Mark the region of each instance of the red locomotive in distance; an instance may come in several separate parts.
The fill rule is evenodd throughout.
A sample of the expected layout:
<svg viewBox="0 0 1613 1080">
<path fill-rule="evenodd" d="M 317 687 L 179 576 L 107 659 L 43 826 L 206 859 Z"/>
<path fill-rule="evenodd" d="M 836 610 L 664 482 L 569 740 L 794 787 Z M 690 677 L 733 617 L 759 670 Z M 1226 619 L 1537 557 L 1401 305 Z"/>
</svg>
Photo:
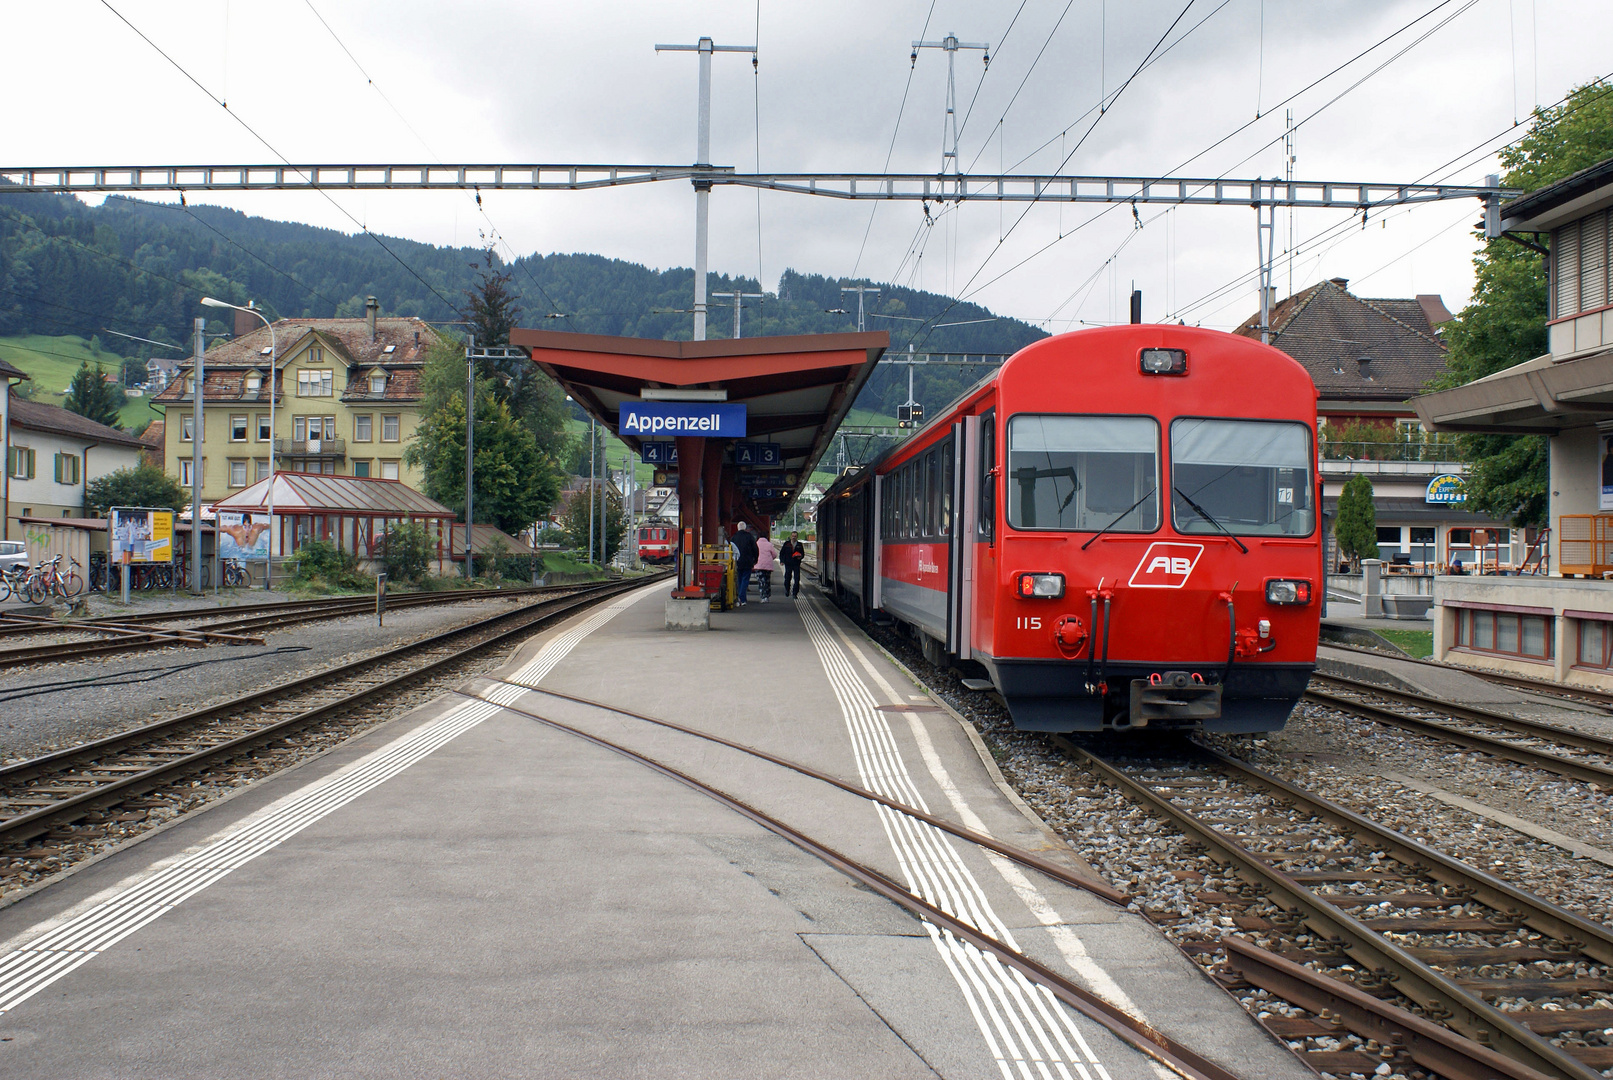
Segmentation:
<svg viewBox="0 0 1613 1080">
<path fill-rule="evenodd" d="M 676 554 L 678 543 L 676 526 L 661 524 L 638 527 L 637 532 L 637 547 L 639 559 L 643 562 L 654 564 L 672 563 Z"/>
<path fill-rule="evenodd" d="M 1021 729 L 1058 732 L 1191 727 L 1234 734 L 1281 729 L 1315 668 L 1323 584 L 1314 384 L 1300 364 L 1276 349 L 1227 333 L 1172 325 L 1132 325 L 1056 335 L 1025 348 L 899 446 L 832 485 L 820 504 L 821 584 L 845 604 L 894 618 L 917 636 L 931 662 L 984 669 Z"/>
</svg>

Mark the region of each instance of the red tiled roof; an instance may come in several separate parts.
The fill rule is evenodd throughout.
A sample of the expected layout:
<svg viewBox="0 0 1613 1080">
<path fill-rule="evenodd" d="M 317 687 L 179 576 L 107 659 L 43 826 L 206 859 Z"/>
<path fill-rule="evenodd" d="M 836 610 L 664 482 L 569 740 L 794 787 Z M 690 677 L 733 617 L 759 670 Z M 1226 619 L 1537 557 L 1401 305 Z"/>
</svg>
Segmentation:
<svg viewBox="0 0 1613 1080">
<path fill-rule="evenodd" d="M 377 318 L 375 339 L 371 340 L 366 319 L 287 319 L 274 322 L 274 346 L 280 399 L 286 391 L 282 370 L 287 357 L 300 350 L 312 334 L 329 353 L 332 366 L 346 366 L 347 372 L 336 374 L 341 400 L 415 401 L 420 397 L 420 372 L 426 352 L 440 336 L 427 322 L 412 318 Z M 266 374 L 269 358 L 263 351 L 271 345 L 268 328 L 261 328 L 216 346 L 205 355 L 203 400 L 210 402 L 268 402 L 266 386 L 251 395 L 245 389 L 246 375 L 253 370 Z M 187 400 L 184 378 L 177 376 L 155 400 L 165 404 Z M 368 374 L 377 367 L 389 373 L 385 398 L 368 395 Z M 182 371 L 189 371 L 191 364 L 182 362 Z M 348 395 L 349 384 L 358 392 Z"/>
<path fill-rule="evenodd" d="M 1429 311 L 1444 310 L 1436 295 L 1410 299 L 1367 299 L 1354 296 L 1338 281 L 1325 281 L 1279 302 L 1271 312 L 1271 344 L 1299 361 L 1308 371 L 1322 397 L 1331 400 L 1403 401 L 1421 392 L 1447 368 L 1445 346 L 1430 323 Z M 1244 337 L 1260 338 L 1258 312 L 1234 331 Z"/>
<path fill-rule="evenodd" d="M 143 445 L 128 433 L 96 422 L 60 407 L 13 396 L 10 403 L 10 422 L 13 427 L 64 435 L 101 444 L 118 445 L 138 449 Z"/>
</svg>

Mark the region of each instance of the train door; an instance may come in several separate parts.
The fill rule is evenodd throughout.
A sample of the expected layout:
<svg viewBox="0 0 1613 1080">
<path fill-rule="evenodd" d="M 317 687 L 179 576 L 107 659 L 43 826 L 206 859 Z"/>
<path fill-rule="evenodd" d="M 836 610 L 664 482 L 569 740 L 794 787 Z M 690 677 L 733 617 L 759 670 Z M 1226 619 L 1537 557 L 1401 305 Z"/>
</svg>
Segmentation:
<svg viewBox="0 0 1613 1080">
<path fill-rule="evenodd" d="M 975 541 L 972 562 L 975 574 L 969 626 L 972 650 L 989 654 L 995 642 L 992 631 L 998 579 L 996 542 L 998 527 L 997 478 L 1001 470 L 995 423 L 995 409 L 980 415 L 976 468 L 972 470 L 978 481 L 974 512 Z"/>
<path fill-rule="evenodd" d="M 973 456 L 978 440 L 979 422 L 977 417 L 967 416 L 952 426 L 956 466 L 953 471 L 953 487 L 949 536 L 949 569 L 946 650 L 961 659 L 971 659 L 971 635 L 967 632 L 971 622 L 974 575 L 972 555 L 975 535 L 974 520 L 978 483 L 976 471 L 972 466 Z"/>
<path fill-rule="evenodd" d="M 872 477 L 868 489 L 870 493 L 871 509 L 868 521 L 868 535 L 871 539 L 866 548 L 865 559 L 872 567 L 869 605 L 875 611 L 883 608 L 882 585 L 882 546 L 883 542 L 881 512 L 886 497 L 884 491 L 884 477 L 876 473 Z"/>
<path fill-rule="evenodd" d="M 860 488 L 856 511 L 858 524 L 856 539 L 860 549 L 861 593 L 862 616 L 866 620 L 875 608 L 873 601 L 877 578 L 875 550 L 872 541 L 875 536 L 874 515 L 874 485 L 871 481 Z"/>
</svg>

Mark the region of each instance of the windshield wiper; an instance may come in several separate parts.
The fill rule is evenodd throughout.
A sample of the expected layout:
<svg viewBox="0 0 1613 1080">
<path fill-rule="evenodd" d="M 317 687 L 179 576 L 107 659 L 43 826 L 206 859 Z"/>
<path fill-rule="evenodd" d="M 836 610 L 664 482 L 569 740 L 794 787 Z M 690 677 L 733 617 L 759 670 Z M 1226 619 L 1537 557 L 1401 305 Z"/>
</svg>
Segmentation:
<svg viewBox="0 0 1613 1080">
<path fill-rule="evenodd" d="M 1081 550 L 1085 550 L 1096 540 L 1112 528 L 1149 498 L 1155 494 L 1155 490 L 1151 489 L 1129 507 L 1114 518 L 1099 530 L 1082 545 Z"/>
<path fill-rule="evenodd" d="M 1249 550 L 1246 545 L 1223 524 L 1212 516 L 1189 497 L 1178 487 L 1173 487 L 1174 492 L 1178 495 L 1203 519 L 1214 526 L 1231 539 L 1246 555 Z"/>
</svg>

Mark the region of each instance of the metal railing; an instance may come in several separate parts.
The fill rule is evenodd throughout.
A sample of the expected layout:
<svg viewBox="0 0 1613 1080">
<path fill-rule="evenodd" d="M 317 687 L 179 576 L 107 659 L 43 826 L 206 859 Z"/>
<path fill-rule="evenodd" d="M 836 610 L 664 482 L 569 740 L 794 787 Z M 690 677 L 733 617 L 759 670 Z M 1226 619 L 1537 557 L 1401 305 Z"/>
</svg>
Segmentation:
<svg viewBox="0 0 1613 1080">
<path fill-rule="evenodd" d="M 1321 444 L 1321 456 L 1323 460 L 1361 460 L 1419 462 L 1445 462 L 1461 460 L 1453 437 L 1429 436 L 1418 440 L 1384 441 L 1342 441 L 1324 440 Z"/>
<path fill-rule="evenodd" d="M 1561 515 L 1558 520 L 1559 556 L 1559 571 L 1564 575 L 1585 575 L 1598 578 L 1613 571 L 1613 514 L 1594 514 L 1590 515 Z"/>
<path fill-rule="evenodd" d="M 345 458 L 345 439 L 340 437 L 326 438 L 288 439 L 276 437 L 275 442 L 275 453 L 311 457 L 338 457 Z"/>
</svg>

